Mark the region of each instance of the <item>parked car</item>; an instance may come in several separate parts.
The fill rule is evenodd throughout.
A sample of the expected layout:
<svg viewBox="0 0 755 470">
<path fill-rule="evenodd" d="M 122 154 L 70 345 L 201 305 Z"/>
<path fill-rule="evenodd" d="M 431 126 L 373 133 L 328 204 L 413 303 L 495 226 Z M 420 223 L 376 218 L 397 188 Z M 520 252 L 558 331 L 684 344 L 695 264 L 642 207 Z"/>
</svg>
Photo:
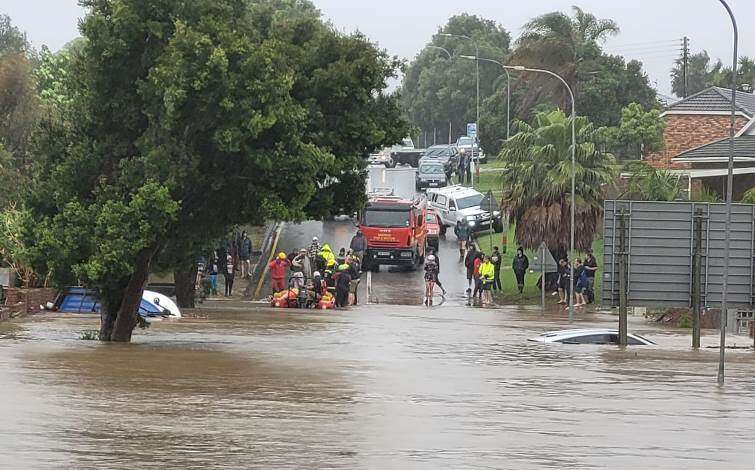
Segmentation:
<svg viewBox="0 0 755 470">
<path fill-rule="evenodd" d="M 466 136 L 462 136 L 457 140 L 456 145 L 460 152 L 464 154 L 471 155 L 474 153 L 474 160 L 479 162 L 483 164 L 487 162 L 487 156 L 481 150 L 479 146 L 479 142 L 475 139 L 471 137 Z"/>
<path fill-rule="evenodd" d="M 446 228 L 442 223 L 437 213 L 433 210 L 429 209 L 426 215 L 427 237 L 427 247 L 432 249 L 437 252 L 439 248 L 439 241 L 440 237 L 446 234 Z"/>
<path fill-rule="evenodd" d="M 427 197 L 429 205 L 438 213 L 444 226 L 449 227 L 454 227 L 458 221 L 468 224 L 473 232 L 489 231 L 491 227 L 496 233 L 500 233 L 504 230 L 502 215 L 499 211 L 494 211 L 492 214 L 481 209 L 480 205 L 485 196 L 474 189 L 456 185 L 437 189 L 431 188 L 427 190 Z"/>
<path fill-rule="evenodd" d="M 447 186 L 450 177 L 444 164 L 438 159 L 430 157 L 423 157 L 419 162 L 418 170 L 415 175 L 415 181 L 416 190 L 421 192 L 424 188 L 439 187 L 443 187 Z"/>
<path fill-rule="evenodd" d="M 50 307 L 51 310 L 57 311 L 63 313 L 99 313 L 101 305 L 100 299 L 94 291 L 81 287 L 68 287 L 60 292 L 54 303 Z M 180 310 L 173 300 L 160 293 L 146 290 L 144 289 L 138 312 L 141 317 L 152 319 L 159 318 L 181 318 L 181 314 Z"/>
<path fill-rule="evenodd" d="M 457 147 L 453 145 L 436 145 L 428 148 L 425 152 L 423 159 L 435 159 L 443 163 L 446 173 L 450 179 L 451 175 L 454 173 L 458 166 L 460 153 Z"/>
<path fill-rule="evenodd" d="M 373 165 L 382 165 L 387 168 L 391 168 L 395 167 L 396 163 L 391 156 L 390 149 L 384 149 L 380 152 L 375 154 L 371 154 L 368 159 L 368 164 Z"/>
<path fill-rule="evenodd" d="M 619 334 L 617 330 L 607 329 L 574 329 L 572 330 L 565 330 L 548 332 L 533 338 L 528 341 L 547 343 L 578 344 L 619 345 Z M 627 334 L 627 344 L 631 346 L 640 345 L 655 345 L 654 342 L 636 334 Z"/>
</svg>

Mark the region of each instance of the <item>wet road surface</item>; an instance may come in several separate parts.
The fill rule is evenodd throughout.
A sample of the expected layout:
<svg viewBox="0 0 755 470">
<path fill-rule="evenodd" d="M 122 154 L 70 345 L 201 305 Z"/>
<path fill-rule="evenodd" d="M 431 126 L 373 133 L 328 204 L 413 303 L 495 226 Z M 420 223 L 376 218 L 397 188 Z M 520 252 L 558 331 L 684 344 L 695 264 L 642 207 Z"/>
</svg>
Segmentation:
<svg viewBox="0 0 755 470">
<path fill-rule="evenodd" d="M 688 352 L 688 334 L 654 331 L 635 318 L 631 329 L 645 334 L 661 346 L 623 351 L 611 346 L 545 345 L 525 341 L 540 332 L 565 326 L 564 317 L 531 310 L 365 306 L 347 311 L 307 314 L 226 304 L 220 309 L 209 307 L 179 321 L 159 323 L 136 335 L 132 345 L 108 345 L 78 340 L 80 330 L 97 327 L 96 318 L 46 316 L 0 326 L 0 468 L 280 468 L 287 469 L 590 468 L 751 469 L 755 451 L 751 443 L 755 427 L 755 362 L 749 352 L 730 352 L 727 385 L 720 389 L 715 385 L 716 351 Z M 577 326 L 598 325 L 613 319 L 592 315 Z M 703 340 L 704 344 L 716 344 L 715 334 Z"/>
<path fill-rule="evenodd" d="M 563 309 L 541 312 L 539 308 L 464 308 L 465 281 L 453 234 L 441 245 L 441 278 L 450 293 L 446 302 L 432 309 L 418 306 L 422 298 L 422 272 L 389 272 L 385 268 L 372 276 L 374 304 L 336 312 L 273 310 L 242 302 L 212 302 L 176 321 L 164 321 L 136 334 L 132 345 L 111 345 L 79 340 L 82 331 L 99 327 L 96 317 L 48 315 L 0 324 L 0 468 L 162 469 L 167 468 L 354 469 L 558 469 L 569 468 L 590 469 L 752 469 L 755 458 L 755 357 L 750 350 L 728 353 L 727 383 L 722 389 L 715 385 L 717 350 L 689 351 L 689 331 L 658 330 L 640 318 L 631 318 L 630 329 L 657 342 L 658 346 L 621 350 L 612 346 L 546 345 L 526 341 L 545 331 L 569 327 Z M 356 228 L 349 221 L 291 225 L 282 233 L 281 247 L 307 246 L 313 234 L 339 248 L 347 245 Z M 583 313 L 575 327 L 615 327 L 615 317 Z M 387 170 L 385 184 L 414 185 L 411 169 Z M 717 344 L 716 334 L 703 337 L 704 346 Z M 382 171 L 371 172 L 382 183 Z M 750 340 L 733 337 L 742 346 Z"/>
<path fill-rule="evenodd" d="M 410 270 L 383 266 L 379 273 L 368 274 L 371 287 L 370 302 L 375 303 L 401 305 L 421 305 L 424 299 L 424 279 L 422 270 Z M 335 253 L 342 247 L 348 249 L 351 239 L 356 232 L 356 228 L 351 220 L 338 220 L 324 222 L 314 221 L 297 224 L 287 224 L 280 236 L 279 247 L 288 252 L 309 245 L 315 235 L 322 243 L 329 243 Z M 437 289 L 436 305 L 443 303 L 462 305 L 466 303 L 466 290 L 468 286 L 465 269 L 459 257 L 458 245 L 455 237 L 450 230 L 447 236 L 441 238 L 438 255 L 441 263 L 440 279 L 448 293 L 445 299 L 440 296 L 440 289 Z M 391 188 L 395 195 L 410 199 L 418 197 L 415 188 L 415 169 L 408 166 L 401 166 L 391 169 L 374 166 L 369 169 L 368 191 L 380 188 Z M 367 299 L 368 275 L 365 274 L 360 285 L 360 299 Z"/>
</svg>

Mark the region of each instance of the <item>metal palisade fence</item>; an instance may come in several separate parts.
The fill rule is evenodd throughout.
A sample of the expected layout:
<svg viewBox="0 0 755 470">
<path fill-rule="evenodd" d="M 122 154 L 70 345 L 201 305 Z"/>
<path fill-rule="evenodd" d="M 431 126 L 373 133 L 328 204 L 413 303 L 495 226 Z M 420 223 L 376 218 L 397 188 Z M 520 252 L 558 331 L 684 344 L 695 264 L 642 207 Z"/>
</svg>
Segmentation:
<svg viewBox="0 0 755 470">
<path fill-rule="evenodd" d="M 604 305 L 619 306 L 621 274 L 621 256 L 624 254 L 627 268 L 625 273 L 627 305 L 651 307 L 693 307 L 693 294 L 696 284 L 699 289 L 701 307 L 719 308 L 722 298 L 726 208 L 724 204 L 685 202 L 643 202 L 610 200 L 605 202 L 604 223 L 604 276 L 602 284 L 602 300 Z M 755 274 L 755 205 L 735 204 L 732 208 L 731 243 L 728 294 L 728 308 L 751 308 L 753 304 L 753 278 Z M 695 270 L 695 253 L 700 257 Z M 623 225 L 625 237 L 619 236 Z"/>
</svg>

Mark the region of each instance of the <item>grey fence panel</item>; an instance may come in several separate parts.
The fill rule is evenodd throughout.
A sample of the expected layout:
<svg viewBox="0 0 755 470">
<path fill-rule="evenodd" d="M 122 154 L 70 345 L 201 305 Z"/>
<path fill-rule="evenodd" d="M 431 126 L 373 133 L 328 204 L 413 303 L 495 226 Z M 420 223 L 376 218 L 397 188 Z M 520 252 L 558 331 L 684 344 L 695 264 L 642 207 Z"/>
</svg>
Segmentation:
<svg viewBox="0 0 755 470">
<path fill-rule="evenodd" d="M 707 307 L 714 307 L 721 302 L 723 274 L 726 212 L 724 204 L 679 202 L 605 201 L 604 216 L 604 266 L 602 298 L 605 305 L 618 305 L 618 257 L 614 255 L 618 248 L 618 216 L 622 208 L 628 215 L 629 270 L 628 283 L 628 302 L 630 306 L 671 307 L 687 307 L 691 304 L 693 227 L 693 218 L 697 209 L 701 209 L 704 217 L 702 240 L 704 258 L 702 263 L 703 301 Z M 733 307 L 750 307 L 753 303 L 753 284 L 755 248 L 755 209 L 752 205 L 734 204 L 732 210 L 732 222 L 730 234 L 730 264 L 728 272 L 729 293 L 728 300 Z"/>
</svg>

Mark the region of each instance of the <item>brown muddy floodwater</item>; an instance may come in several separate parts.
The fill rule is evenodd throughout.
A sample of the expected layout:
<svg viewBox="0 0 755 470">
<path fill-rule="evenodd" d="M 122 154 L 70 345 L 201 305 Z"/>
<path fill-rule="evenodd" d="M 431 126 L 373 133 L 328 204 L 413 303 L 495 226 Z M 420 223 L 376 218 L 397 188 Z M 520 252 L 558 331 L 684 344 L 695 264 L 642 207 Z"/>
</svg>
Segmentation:
<svg viewBox="0 0 755 470">
<path fill-rule="evenodd" d="M 0 468 L 63 468 L 134 469 L 151 468 L 370 469 L 526 469 L 531 468 L 755 469 L 755 360 L 751 351 L 730 352 L 726 387 L 716 387 L 716 350 L 690 352 L 685 332 L 660 332 L 633 318 L 632 330 L 646 334 L 660 346 L 622 351 L 610 346 L 541 345 L 525 339 L 565 324 L 530 310 L 367 306 L 347 312 L 306 314 L 239 307 L 200 312 L 197 317 L 156 324 L 148 331 L 138 333 L 132 345 L 108 345 L 79 340 L 81 330 L 96 327 L 96 318 L 44 316 L 0 326 Z M 609 317 L 592 316 L 577 326 L 598 325 Z M 715 345 L 714 335 L 703 340 Z"/>
</svg>

